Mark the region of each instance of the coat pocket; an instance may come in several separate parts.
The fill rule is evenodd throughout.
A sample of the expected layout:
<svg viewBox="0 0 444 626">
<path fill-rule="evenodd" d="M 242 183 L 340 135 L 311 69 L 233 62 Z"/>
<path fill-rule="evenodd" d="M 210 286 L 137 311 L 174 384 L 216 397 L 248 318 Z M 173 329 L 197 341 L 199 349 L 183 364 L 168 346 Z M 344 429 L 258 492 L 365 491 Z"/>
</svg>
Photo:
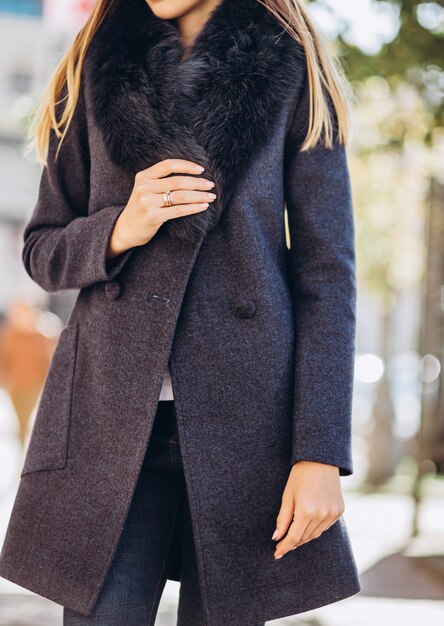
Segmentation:
<svg viewBox="0 0 444 626">
<path fill-rule="evenodd" d="M 67 461 L 69 432 L 72 401 L 71 397 L 77 352 L 78 324 L 73 324 L 64 327 L 60 333 L 43 388 L 29 441 L 21 476 L 38 471 L 60 469 L 65 467 Z"/>
</svg>

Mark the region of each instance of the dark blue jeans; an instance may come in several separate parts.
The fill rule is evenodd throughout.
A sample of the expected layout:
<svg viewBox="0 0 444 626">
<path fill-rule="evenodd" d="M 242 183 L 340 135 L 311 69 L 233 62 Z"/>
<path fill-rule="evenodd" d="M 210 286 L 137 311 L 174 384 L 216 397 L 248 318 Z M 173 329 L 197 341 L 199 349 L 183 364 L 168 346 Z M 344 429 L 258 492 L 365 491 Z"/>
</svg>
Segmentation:
<svg viewBox="0 0 444 626">
<path fill-rule="evenodd" d="M 93 612 L 90 616 L 85 616 L 63 607 L 63 626 L 153 626 L 161 597 L 176 551 L 180 549 L 181 578 L 177 616 L 177 626 L 206 626 L 201 603 L 190 514 L 189 510 L 173 400 L 159 401 L 150 440 L 124 527 L 110 568 Z"/>
</svg>

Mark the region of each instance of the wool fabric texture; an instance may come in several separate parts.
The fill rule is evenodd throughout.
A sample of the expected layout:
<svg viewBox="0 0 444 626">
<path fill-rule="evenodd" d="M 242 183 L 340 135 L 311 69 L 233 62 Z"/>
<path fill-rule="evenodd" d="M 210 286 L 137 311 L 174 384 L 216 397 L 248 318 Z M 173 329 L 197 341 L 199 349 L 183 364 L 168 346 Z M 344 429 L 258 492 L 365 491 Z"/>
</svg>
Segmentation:
<svg viewBox="0 0 444 626">
<path fill-rule="evenodd" d="M 43 169 L 37 203 L 24 231 L 23 262 L 28 273 L 46 292 L 79 289 L 71 315 L 61 333 L 42 394 L 0 560 L 0 576 L 87 616 L 94 608 L 121 534 L 150 437 L 165 368 L 170 370 L 207 626 L 242 626 L 295 614 L 348 597 L 360 591 L 359 578 L 343 516 L 319 537 L 275 560 L 272 535 L 291 465 L 303 459 L 336 465 L 343 477 L 352 473 L 351 414 L 355 341 L 355 260 L 353 213 L 346 149 L 339 141 L 334 110 L 334 146 L 299 151 L 308 126 L 309 105 L 308 75 L 304 50 L 256 0 L 222 0 L 209 17 L 185 61 L 179 33 L 172 21 L 157 19 L 144 0 L 124 0 L 113 5 L 88 49 L 82 74 L 81 93 L 74 118 L 56 160 L 57 136 L 51 131 L 47 166 Z M 165 158 L 185 158 L 206 166 L 202 175 L 215 181 L 216 202 L 202 213 L 165 221 L 152 240 L 107 262 L 106 253 L 113 228 L 132 191 L 135 173 Z M 284 214 L 286 208 L 291 243 L 287 247 Z"/>
</svg>

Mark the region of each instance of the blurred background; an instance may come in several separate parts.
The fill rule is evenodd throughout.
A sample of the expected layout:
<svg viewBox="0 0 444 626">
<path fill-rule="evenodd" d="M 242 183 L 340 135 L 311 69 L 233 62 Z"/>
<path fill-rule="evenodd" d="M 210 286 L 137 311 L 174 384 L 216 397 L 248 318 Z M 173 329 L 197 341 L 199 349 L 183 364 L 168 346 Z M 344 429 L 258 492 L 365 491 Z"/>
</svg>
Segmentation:
<svg viewBox="0 0 444 626">
<path fill-rule="evenodd" d="M 277 620 L 273 624 L 332 626 L 440 625 L 444 623 L 444 389 L 442 367 L 444 355 L 444 45 L 444 1 L 420 2 L 413 0 L 312 0 L 309 11 L 341 57 L 353 89 L 353 136 L 348 151 L 354 201 L 358 276 L 358 320 L 353 419 L 355 474 L 342 479 L 346 502 L 345 516 L 361 574 L 363 590 L 357 596 L 299 616 Z M 24 155 L 25 134 L 31 112 L 52 70 L 92 7 L 93 0 L 0 0 L 0 519 L 0 546 L 10 513 L 39 395 L 59 332 L 68 317 L 77 292 L 45 293 L 26 275 L 21 260 L 22 232 L 36 199 L 41 169 L 32 157 Z M 50 626 L 61 625 L 61 607 L 0 578 L 0 626 Z M 174 625 L 179 582 L 167 581 L 156 624 L 160 626 Z"/>
</svg>

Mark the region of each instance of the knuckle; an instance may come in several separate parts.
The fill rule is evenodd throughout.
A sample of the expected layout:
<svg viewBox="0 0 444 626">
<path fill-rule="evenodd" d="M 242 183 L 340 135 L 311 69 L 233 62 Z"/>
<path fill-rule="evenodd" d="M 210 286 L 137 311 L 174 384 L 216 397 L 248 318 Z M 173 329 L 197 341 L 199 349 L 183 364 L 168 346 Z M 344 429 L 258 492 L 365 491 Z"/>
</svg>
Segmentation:
<svg viewBox="0 0 444 626">
<path fill-rule="evenodd" d="M 171 159 L 167 159 L 162 162 L 162 167 L 165 172 L 170 173 L 173 171 L 173 160 Z"/>
<path fill-rule="evenodd" d="M 328 515 L 328 508 L 325 506 L 320 505 L 315 507 L 314 508 L 312 514 L 313 518 L 321 520 L 325 519 Z"/>
<path fill-rule="evenodd" d="M 154 181 L 150 178 L 148 176 L 144 176 L 143 181 L 142 178 L 139 184 L 146 190 L 153 190 Z"/>
<path fill-rule="evenodd" d="M 146 220 L 147 219 L 151 219 L 152 215 L 152 209 L 150 204 L 148 203 L 144 203 L 142 209 Z"/>
<path fill-rule="evenodd" d="M 184 185 L 182 185 L 180 177 L 176 176 L 171 176 L 168 180 L 168 186 L 170 190 L 176 190 L 182 187 Z"/>
<path fill-rule="evenodd" d="M 299 516 L 305 519 L 308 519 L 316 516 L 317 512 L 317 508 L 313 505 L 307 504 L 302 507 L 299 513 Z"/>
<path fill-rule="evenodd" d="M 178 188 L 182 188 L 182 189 L 186 188 L 187 184 L 189 184 L 189 176 L 181 175 L 178 175 L 171 177 L 171 180 L 175 179 L 174 180 L 174 181 Z"/>
<path fill-rule="evenodd" d="M 144 204 L 147 208 L 156 207 L 159 205 L 158 199 L 156 195 L 149 192 L 148 193 L 144 192 L 146 193 L 142 196 Z"/>
<path fill-rule="evenodd" d="M 322 520 L 327 518 L 331 516 L 332 515 L 332 511 L 330 508 L 324 507 L 319 507 L 317 510 L 316 517 L 317 517 Z"/>
<path fill-rule="evenodd" d="M 141 201 L 142 203 L 147 196 L 145 189 L 138 187 L 136 190 L 136 194 L 137 200 Z"/>
<path fill-rule="evenodd" d="M 329 516 L 333 518 L 339 518 L 344 512 L 345 508 L 342 504 L 338 504 L 331 507 L 329 512 Z"/>
<path fill-rule="evenodd" d="M 145 226 L 149 228 L 155 225 L 156 221 L 155 217 L 151 211 L 145 211 L 144 220 L 144 222 Z"/>
</svg>

